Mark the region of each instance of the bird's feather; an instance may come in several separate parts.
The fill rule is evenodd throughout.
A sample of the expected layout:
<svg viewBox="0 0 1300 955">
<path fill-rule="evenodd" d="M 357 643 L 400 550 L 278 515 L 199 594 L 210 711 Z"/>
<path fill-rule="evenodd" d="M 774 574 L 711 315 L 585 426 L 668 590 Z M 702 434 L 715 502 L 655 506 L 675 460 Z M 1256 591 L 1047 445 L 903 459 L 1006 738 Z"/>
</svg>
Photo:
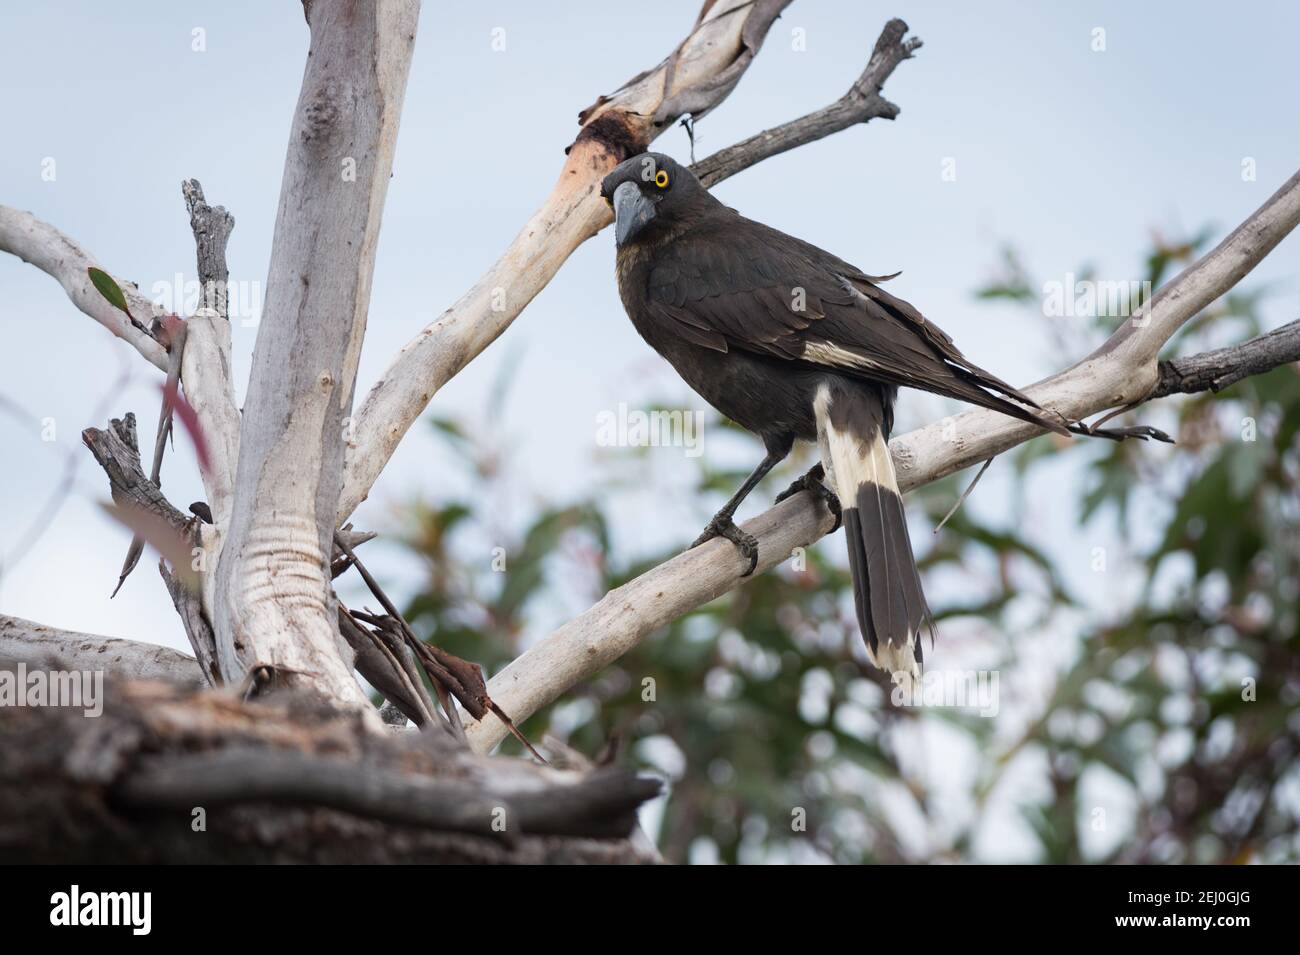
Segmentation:
<svg viewBox="0 0 1300 955">
<path fill-rule="evenodd" d="M 933 634 L 933 622 L 923 591 L 911 545 L 904 509 L 887 442 L 888 424 L 883 396 L 871 390 L 825 386 L 818 393 L 815 408 L 823 462 L 829 464 L 828 477 L 841 503 L 854 589 L 856 614 L 873 663 L 890 673 L 903 672 L 917 680 L 923 658 L 920 634 L 928 624 Z"/>
<path fill-rule="evenodd" d="M 974 403 L 1066 434 L 1063 420 L 1043 410 L 1026 395 L 970 361 L 955 346 L 952 339 L 909 304 L 876 284 L 894 276 L 870 276 L 825 251 L 719 206 L 716 212 L 658 247 L 647 280 L 646 307 L 685 340 L 720 353 L 738 349 L 769 357 L 801 362 L 861 378 L 920 389 Z"/>
</svg>

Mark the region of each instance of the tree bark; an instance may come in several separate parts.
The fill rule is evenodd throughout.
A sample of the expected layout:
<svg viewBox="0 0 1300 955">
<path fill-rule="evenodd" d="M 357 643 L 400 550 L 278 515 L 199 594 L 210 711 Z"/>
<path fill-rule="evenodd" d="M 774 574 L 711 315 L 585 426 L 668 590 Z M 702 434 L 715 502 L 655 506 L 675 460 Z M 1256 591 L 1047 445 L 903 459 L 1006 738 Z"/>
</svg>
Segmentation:
<svg viewBox="0 0 1300 955">
<path fill-rule="evenodd" d="M 0 615 L 0 669 L 5 667 L 3 661 L 22 662 L 31 666 L 52 665 L 71 670 L 101 671 L 119 679 L 157 680 L 184 686 L 199 686 L 203 682 L 194 657 L 169 648 L 153 644 L 55 628 L 14 616 Z"/>
<path fill-rule="evenodd" d="M 106 681 L 103 714 L 92 720 L 67 707 L 3 707 L 0 715 L 0 863 L 270 863 L 547 862 L 644 863 L 658 861 L 634 836 L 638 805 L 659 793 L 659 782 L 610 768 L 579 772 L 475 756 L 440 732 L 371 732 L 350 712 L 323 705 L 319 699 L 285 692 L 248 704 L 223 691 L 188 692 L 155 684 Z"/>
</svg>

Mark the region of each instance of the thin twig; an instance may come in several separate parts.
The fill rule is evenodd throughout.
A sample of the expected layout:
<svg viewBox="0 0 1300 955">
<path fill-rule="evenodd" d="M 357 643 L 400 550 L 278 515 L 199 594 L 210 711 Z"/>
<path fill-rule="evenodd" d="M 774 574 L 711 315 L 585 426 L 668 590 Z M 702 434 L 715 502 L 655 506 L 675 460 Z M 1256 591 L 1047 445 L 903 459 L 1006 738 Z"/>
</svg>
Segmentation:
<svg viewBox="0 0 1300 955">
<path fill-rule="evenodd" d="M 952 507 L 936 526 L 932 532 L 936 535 L 957 511 L 972 492 L 979 481 L 991 464 L 994 458 L 989 458 L 983 464 L 969 485 L 959 497 Z"/>
<path fill-rule="evenodd" d="M 450 729 L 459 740 L 466 741 L 465 733 L 455 701 L 459 701 L 474 718 L 479 719 L 489 710 L 505 723 L 512 734 L 541 762 L 546 762 L 500 707 L 491 700 L 477 668 L 440 648 L 429 645 L 417 637 L 407 621 L 358 557 L 341 533 L 335 532 L 335 543 L 359 573 L 371 591 L 422 663 L 432 682 L 450 722 Z M 355 618 L 383 628 L 385 622 L 373 615 L 352 611 Z"/>
</svg>

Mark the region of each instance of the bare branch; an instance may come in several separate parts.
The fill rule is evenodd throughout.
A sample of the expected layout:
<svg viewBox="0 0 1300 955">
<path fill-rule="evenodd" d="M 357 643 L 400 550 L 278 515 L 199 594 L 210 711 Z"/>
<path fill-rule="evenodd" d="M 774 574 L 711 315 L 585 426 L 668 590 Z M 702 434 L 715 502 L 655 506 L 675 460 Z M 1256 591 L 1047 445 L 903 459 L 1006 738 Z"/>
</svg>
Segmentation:
<svg viewBox="0 0 1300 955">
<path fill-rule="evenodd" d="M 14 616 L 0 615 L 0 659 L 36 666 L 56 665 L 65 669 L 99 671 L 121 678 L 165 681 L 185 686 L 201 685 L 201 675 L 195 659 L 181 652 L 158 645 L 55 628 Z"/>
<path fill-rule="evenodd" d="M 209 554 L 216 549 L 217 536 L 215 528 L 181 512 L 171 504 L 143 469 L 138 447 L 134 414 L 127 413 L 122 419 L 113 419 L 108 430 L 89 428 L 82 432 L 82 439 L 108 476 L 113 500 L 120 505 L 134 508 L 151 515 L 181 538 L 187 547 L 196 542 Z M 213 686 L 221 682 L 216 665 L 216 645 L 202 595 L 190 589 L 180 575 L 169 571 L 165 563 L 160 562 L 160 572 L 183 623 L 203 675 Z M 211 574 L 201 574 L 202 585 L 210 594 Z"/>
<path fill-rule="evenodd" d="M 199 419 L 210 458 L 210 466 L 202 475 L 214 521 L 219 528 L 227 526 L 233 501 L 233 490 L 239 448 L 240 413 L 236 404 L 231 369 L 231 331 L 228 312 L 228 269 L 225 249 L 236 220 L 222 206 L 208 206 L 199 181 L 190 178 L 181 185 L 196 243 L 196 259 L 202 294 L 199 310 L 187 320 L 182 375 L 186 396 Z"/>
<path fill-rule="evenodd" d="M 368 682 L 405 716 L 421 727 L 436 725 L 439 718 L 416 669 L 385 643 L 381 635 L 359 624 L 343 606 L 339 607 L 340 632 L 354 652 L 356 668 Z"/>
<path fill-rule="evenodd" d="M 1300 176 L 1298 172 L 1215 248 L 1166 284 L 1097 350 L 1071 368 L 1024 390 L 1036 400 L 1073 421 L 1145 398 L 1158 383 L 1157 354 L 1183 325 L 1233 287 L 1300 222 Z M 946 423 L 936 423 L 890 442 L 903 490 L 928 483 L 999 454 L 1037 434 L 1039 430 L 983 409 L 962 413 Z"/>
<path fill-rule="evenodd" d="M 1139 403 L 1156 390 L 1160 378 L 1155 357 L 1164 344 L 1186 323 L 1237 283 L 1300 222 L 1300 176 L 1299 172 L 1213 250 L 1169 282 L 1098 350 L 1071 368 L 1025 390 L 1041 404 L 1075 420 L 1119 406 Z M 714 540 L 680 555 L 606 595 L 601 601 L 523 653 L 488 682 L 488 693 L 519 722 L 628 651 L 656 629 L 743 583 L 748 563 L 727 540 Z M 890 442 L 901 488 L 907 491 L 986 460 L 1042 432 L 1038 429 L 982 408 L 901 436 Z M 808 545 L 829 531 L 834 520 L 806 494 L 798 494 L 743 525 L 759 542 L 759 572 L 785 560 L 795 547 Z M 478 751 L 488 751 L 505 736 L 505 726 L 490 714 L 466 727 L 470 743 Z"/>
<path fill-rule="evenodd" d="M 1300 319 L 1244 343 L 1191 356 L 1159 362 L 1157 387 L 1144 399 L 1149 400 L 1175 394 L 1184 394 L 1208 391 L 1219 392 L 1248 377 L 1264 373 L 1284 364 L 1300 361 Z"/>
<path fill-rule="evenodd" d="M 91 283 L 87 270 L 92 267 L 102 268 L 97 261 L 71 238 L 29 213 L 0 205 L 0 251 L 11 253 L 55 278 L 64 288 L 68 296 L 79 309 L 136 349 L 144 358 L 164 372 L 167 367 L 167 351 L 163 344 L 151 334 L 134 327 L 123 313 L 112 306 Z M 135 319 L 147 324 L 157 311 L 132 283 L 115 278 Z"/>
<path fill-rule="evenodd" d="M 121 419 L 112 419 L 109 429 L 86 428 L 82 433 L 83 442 L 90 450 L 109 478 L 113 500 L 120 504 L 131 505 L 153 514 L 180 533 L 186 533 L 191 519 L 172 505 L 143 470 L 136 434 L 136 420 L 134 414 L 128 413 Z"/>
<path fill-rule="evenodd" d="M 900 19 L 891 19 L 884 28 L 863 73 L 841 99 L 822 109 L 751 137 L 701 160 L 692 167 L 704 186 L 709 187 L 763 160 L 875 118 L 895 119 L 900 109 L 880 95 L 883 85 L 898 65 L 923 45 L 919 38 L 904 39 L 909 26 Z"/>
<path fill-rule="evenodd" d="M 197 267 L 202 289 L 201 307 L 213 309 L 220 317 L 228 319 L 228 292 L 229 272 L 226 257 L 226 248 L 236 220 L 223 206 L 212 207 L 207 203 L 200 183 L 195 178 L 182 182 L 182 194 L 190 215 L 191 226 L 196 242 Z"/>
</svg>

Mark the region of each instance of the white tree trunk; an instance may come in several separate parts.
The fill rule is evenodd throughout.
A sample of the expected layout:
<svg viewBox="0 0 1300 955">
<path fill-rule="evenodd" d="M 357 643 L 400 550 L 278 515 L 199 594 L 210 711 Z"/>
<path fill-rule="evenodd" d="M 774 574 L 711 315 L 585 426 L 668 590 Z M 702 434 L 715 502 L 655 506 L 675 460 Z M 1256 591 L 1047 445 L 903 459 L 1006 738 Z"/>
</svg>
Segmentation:
<svg viewBox="0 0 1300 955">
<path fill-rule="evenodd" d="M 284 683 L 308 687 L 336 703 L 370 708 L 340 647 L 328 566 L 342 482 L 345 437 L 366 320 L 376 248 L 418 18 L 419 0 L 381 0 L 375 3 L 317 2 L 306 4 L 312 43 L 291 131 L 268 275 L 264 314 L 258 333 L 241 430 L 233 507 L 216 576 L 214 619 L 219 664 L 226 680 L 238 680 L 253 667 L 269 666 Z"/>
</svg>

